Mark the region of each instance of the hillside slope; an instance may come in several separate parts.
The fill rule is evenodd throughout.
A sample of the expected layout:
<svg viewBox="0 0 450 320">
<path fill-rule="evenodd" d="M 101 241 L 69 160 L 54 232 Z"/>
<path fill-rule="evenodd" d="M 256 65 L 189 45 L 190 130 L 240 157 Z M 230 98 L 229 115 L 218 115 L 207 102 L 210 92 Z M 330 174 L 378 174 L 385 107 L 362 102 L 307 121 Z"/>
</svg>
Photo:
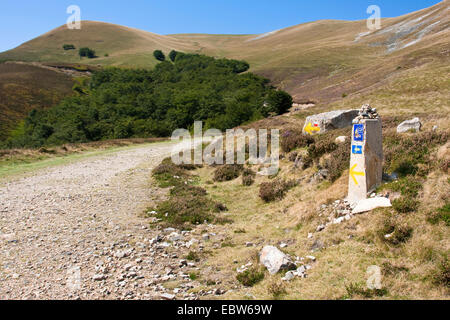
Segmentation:
<svg viewBox="0 0 450 320">
<path fill-rule="evenodd" d="M 6 138 L 11 130 L 15 128 L 18 122 L 24 118 L 32 109 L 36 109 L 52 107 L 72 91 L 73 81 L 69 75 L 51 69 L 33 65 L 7 62 L 9 63 L 0 63 L 0 140 Z"/>
<path fill-rule="evenodd" d="M 129 67 L 152 67 L 157 63 L 152 54 L 155 49 L 161 49 L 167 53 L 173 49 L 186 52 L 195 52 L 220 57 L 248 60 L 252 67 L 251 71 L 261 74 L 271 79 L 275 85 L 288 91 L 298 100 L 311 100 L 327 103 L 352 93 L 358 92 L 396 74 L 399 66 L 406 67 L 415 66 L 431 59 L 447 59 L 450 48 L 449 29 L 449 2 L 446 0 L 432 7 L 400 17 L 382 20 L 382 29 L 374 32 L 368 32 L 366 21 L 346 21 L 324 20 L 299 25 L 261 35 L 216 35 L 194 34 L 160 35 L 136 29 L 101 22 L 83 21 L 81 30 L 68 30 L 64 25 L 12 50 L 0 54 L 0 59 L 53 62 L 80 62 L 76 50 L 64 51 L 61 46 L 66 43 L 73 44 L 77 47 L 86 46 L 95 49 L 99 58 L 81 61 L 87 64 L 124 66 Z"/>
</svg>

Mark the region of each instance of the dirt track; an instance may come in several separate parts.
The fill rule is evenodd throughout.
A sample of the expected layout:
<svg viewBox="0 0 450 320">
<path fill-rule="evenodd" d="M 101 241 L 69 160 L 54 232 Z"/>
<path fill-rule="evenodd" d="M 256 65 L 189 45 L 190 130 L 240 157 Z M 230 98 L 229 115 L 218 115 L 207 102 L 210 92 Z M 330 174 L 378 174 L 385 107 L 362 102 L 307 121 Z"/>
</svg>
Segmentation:
<svg viewBox="0 0 450 320">
<path fill-rule="evenodd" d="M 152 238 L 164 232 L 149 229 L 148 219 L 138 216 L 160 192 L 156 187 L 149 187 L 151 169 L 170 153 L 172 145 L 164 142 L 121 151 L 110 154 L 85 159 L 71 164 L 45 169 L 29 177 L 14 179 L 0 186 L 0 299 L 150 299 L 157 298 L 165 289 L 157 283 L 175 278 L 186 279 L 184 273 L 174 274 L 180 263 L 177 254 L 168 255 L 165 248 Z M 181 298 L 195 298 L 187 292 L 188 287 L 180 289 Z"/>
</svg>

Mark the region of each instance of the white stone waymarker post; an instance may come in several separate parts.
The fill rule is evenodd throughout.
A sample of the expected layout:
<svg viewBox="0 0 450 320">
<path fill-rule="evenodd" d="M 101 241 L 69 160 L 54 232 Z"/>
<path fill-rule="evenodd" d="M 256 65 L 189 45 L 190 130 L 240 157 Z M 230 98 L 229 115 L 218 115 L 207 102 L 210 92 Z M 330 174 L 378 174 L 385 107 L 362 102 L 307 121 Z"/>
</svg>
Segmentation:
<svg viewBox="0 0 450 320">
<path fill-rule="evenodd" d="M 350 166 L 348 199 L 350 203 L 355 203 L 361 200 L 366 199 L 368 194 L 381 184 L 382 180 L 383 153 L 382 134 L 382 123 L 375 109 L 370 108 L 368 105 L 364 105 L 359 115 L 354 121 L 352 133 L 351 159 Z"/>
</svg>

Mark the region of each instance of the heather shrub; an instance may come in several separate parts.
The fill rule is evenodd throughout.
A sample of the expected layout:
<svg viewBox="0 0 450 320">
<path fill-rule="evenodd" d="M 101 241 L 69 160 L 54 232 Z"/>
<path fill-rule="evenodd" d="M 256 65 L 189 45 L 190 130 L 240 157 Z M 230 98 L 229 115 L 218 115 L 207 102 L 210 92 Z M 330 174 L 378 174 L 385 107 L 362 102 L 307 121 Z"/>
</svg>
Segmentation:
<svg viewBox="0 0 450 320">
<path fill-rule="evenodd" d="M 287 191 L 291 189 L 297 185 L 297 182 L 293 180 L 287 181 L 279 179 L 271 182 L 262 183 L 260 186 L 259 195 L 262 200 L 266 202 L 271 202 L 283 199 Z"/>
<path fill-rule="evenodd" d="M 417 210 L 420 204 L 421 203 L 417 200 L 412 198 L 402 197 L 398 199 L 395 199 L 392 203 L 393 208 L 398 212 L 401 213 L 408 213 L 413 212 Z"/>
<path fill-rule="evenodd" d="M 234 180 L 240 176 L 243 170 L 243 166 L 234 164 L 232 165 L 224 165 L 217 168 L 214 173 L 214 181 L 221 182 Z"/>
<path fill-rule="evenodd" d="M 242 175 L 242 182 L 244 186 L 250 186 L 254 184 L 256 174 L 253 170 L 249 169 L 244 169 Z"/>
<path fill-rule="evenodd" d="M 260 282 L 264 279 L 264 272 L 259 268 L 252 268 L 250 269 L 245 271 L 237 275 L 237 280 L 242 284 L 247 287 L 251 287 Z"/>
<path fill-rule="evenodd" d="M 300 130 L 287 130 L 282 133 L 281 138 L 281 147 L 283 151 L 287 153 L 293 150 L 298 148 L 302 148 L 310 145 L 315 141 L 312 137 L 304 135 L 302 131 Z"/>
</svg>

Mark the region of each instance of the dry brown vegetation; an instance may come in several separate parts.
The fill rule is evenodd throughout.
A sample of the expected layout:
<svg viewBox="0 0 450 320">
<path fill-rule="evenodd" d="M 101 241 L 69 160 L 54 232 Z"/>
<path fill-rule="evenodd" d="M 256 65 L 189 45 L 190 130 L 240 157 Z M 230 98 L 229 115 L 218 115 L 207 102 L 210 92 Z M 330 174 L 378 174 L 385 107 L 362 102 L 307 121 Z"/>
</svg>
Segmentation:
<svg viewBox="0 0 450 320">
<path fill-rule="evenodd" d="M 55 105 L 61 100 L 72 92 L 73 81 L 72 78 L 62 73 L 32 65 L 9 63 L 0 63 L 0 140 L 5 139 L 9 134 L 28 113 L 33 109 L 49 108 Z"/>
<path fill-rule="evenodd" d="M 212 183 L 215 168 L 205 166 L 194 171 L 199 177 L 199 183 L 214 200 L 225 204 L 229 210 L 226 215 L 232 222 L 224 227 L 216 226 L 215 231 L 226 235 L 226 244 L 216 249 L 205 247 L 212 252 L 205 257 L 205 265 L 215 270 L 214 278 L 226 288 L 239 287 L 226 295 L 226 299 L 244 298 L 271 299 L 448 299 L 450 293 L 448 283 L 448 254 L 450 243 L 448 228 L 448 195 L 450 191 L 448 173 L 442 174 L 439 159 L 447 157 L 445 132 L 426 131 L 416 134 L 401 135 L 402 144 L 391 144 L 397 120 L 387 118 L 385 124 L 385 151 L 403 154 L 404 160 L 428 163 L 427 170 L 406 174 L 396 182 L 385 182 L 380 192 L 399 193 L 403 200 L 415 200 L 417 206 L 407 213 L 396 208 L 380 209 L 358 216 L 347 222 L 329 227 L 320 233 L 316 233 L 316 227 L 325 221 L 317 209 L 323 204 L 329 204 L 346 196 L 348 177 L 348 159 L 341 160 L 347 164 L 344 174 L 333 182 L 308 180 L 318 169 L 341 145 L 330 148 L 336 137 L 345 134 L 347 130 L 338 130 L 315 139 L 317 143 L 328 145 L 314 150 L 324 150 L 316 153 L 318 158 L 309 169 L 295 168 L 287 156 L 281 161 L 281 171 L 275 180 L 256 175 L 254 185 L 244 187 L 239 179 Z M 284 250 L 291 255 L 303 257 L 312 253 L 317 259 L 306 279 L 295 279 L 289 282 L 281 282 L 282 274 L 271 276 L 265 270 L 263 279 L 257 271 L 257 253 L 265 245 L 278 245 L 283 242 L 290 245 Z M 276 197 L 270 203 L 258 198 L 261 188 L 293 179 L 302 180 L 300 184 L 285 192 L 283 197 Z M 383 274 L 382 282 L 383 288 L 379 290 L 366 289 L 366 269 L 372 265 L 379 265 Z M 427 146 L 427 151 L 419 156 L 408 149 L 411 141 Z M 253 262 L 248 272 L 236 279 L 236 267 Z M 306 147 L 293 150 L 297 152 L 308 151 Z M 386 162 L 386 169 L 390 168 L 393 160 Z M 348 145 L 342 144 L 342 150 L 350 149 Z M 248 242 L 254 243 L 256 247 L 247 247 Z M 308 238 L 308 233 L 313 233 L 313 238 Z"/>
<path fill-rule="evenodd" d="M 116 65 L 132 67 L 153 67 L 157 62 L 152 54 L 154 50 L 161 49 L 166 55 L 173 49 L 179 51 L 205 54 L 212 56 L 246 60 L 251 64 L 251 71 L 267 77 L 276 85 L 292 94 L 296 101 L 314 101 L 320 103 L 326 103 L 340 99 L 344 96 L 348 98 L 375 88 L 398 76 L 402 76 L 407 70 L 423 66 L 432 60 L 441 60 L 447 58 L 449 50 L 447 9 L 448 4 L 444 1 L 434 6 L 396 18 L 382 19 L 383 30 L 359 38 L 359 34 L 367 31 L 366 21 L 347 21 L 323 20 L 290 27 L 262 37 L 255 35 L 219 35 L 193 34 L 159 35 L 144 31 L 106 23 L 87 21 L 82 22 L 82 30 L 70 30 L 62 26 L 24 44 L 16 49 L 0 54 L 0 59 L 57 62 L 80 62 L 75 50 L 67 52 L 61 48 L 64 43 L 74 44 L 77 48 L 87 46 L 97 51 L 99 58 L 82 61 L 94 65 Z M 429 23 L 440 22 L 416 44 L 403 48 L 401 47 L 415 40 L 424 27 L 419 25 L 416 30 L 405 35 L 394 52 L 387 53 L 389 43 L 398 35 L 395 28 L 401 23 L 414 21 L 426 15 Z"/>
</svg>

